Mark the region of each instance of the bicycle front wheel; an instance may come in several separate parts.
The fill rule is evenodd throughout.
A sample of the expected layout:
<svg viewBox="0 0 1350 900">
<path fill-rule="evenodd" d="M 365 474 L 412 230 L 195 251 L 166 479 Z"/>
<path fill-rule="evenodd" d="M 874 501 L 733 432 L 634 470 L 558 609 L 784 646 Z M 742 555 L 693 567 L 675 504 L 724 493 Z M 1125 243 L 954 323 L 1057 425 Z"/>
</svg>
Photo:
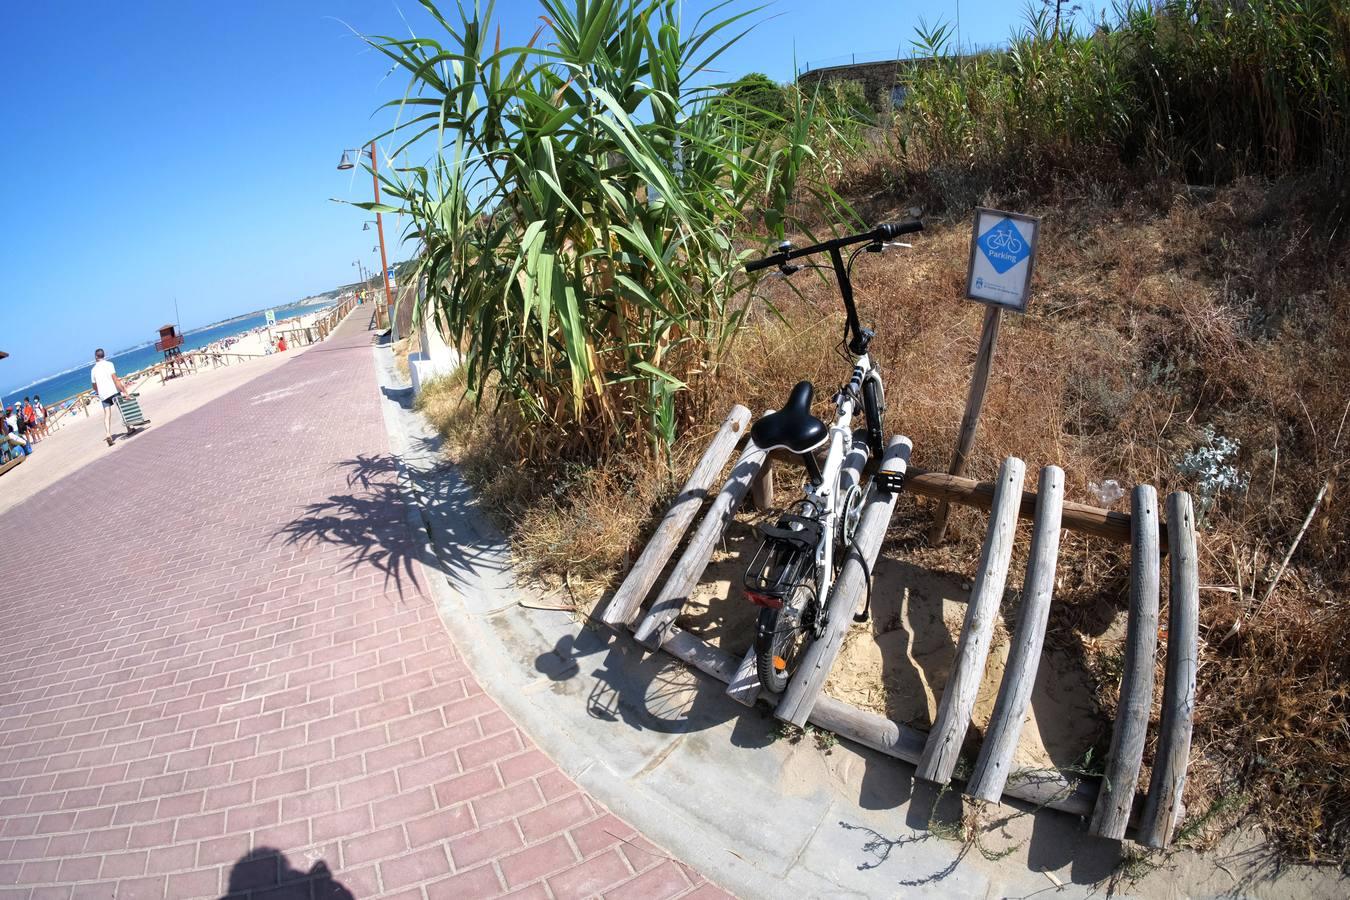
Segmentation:
<svg viewBox="0 0 1350 900">
<path fill-rule="evenodd" d="M 810 620 L 814 618 L 814 593 L 808 585 L 799 585 L 781 609 L 764 608 L 758 616 L 755 648 L 757 677 L 762 687 L 773 693 L 783 693 L 810 640 Z"/>
</svg>

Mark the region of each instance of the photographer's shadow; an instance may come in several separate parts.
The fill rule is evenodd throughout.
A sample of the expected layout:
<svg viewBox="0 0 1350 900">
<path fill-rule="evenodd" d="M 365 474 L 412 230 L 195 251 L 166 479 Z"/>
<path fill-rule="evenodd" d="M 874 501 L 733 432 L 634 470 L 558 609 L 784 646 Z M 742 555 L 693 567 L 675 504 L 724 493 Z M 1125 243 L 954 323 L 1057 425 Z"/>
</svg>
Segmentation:
<svg viewBox="0 0 1350 900">
<path fill-rule="evenodd" d="M 256 847 L 236 862 L 230 873 L 226 895 L 220 900 L 253 900 L 257 898 L 312 898 L 316 900 L 356 900 L 355 895 L 334 877 L 323 859 L 315 862 L 308 871 L 293 868 L 283 852 L 271 847 Z"/>
</svg>

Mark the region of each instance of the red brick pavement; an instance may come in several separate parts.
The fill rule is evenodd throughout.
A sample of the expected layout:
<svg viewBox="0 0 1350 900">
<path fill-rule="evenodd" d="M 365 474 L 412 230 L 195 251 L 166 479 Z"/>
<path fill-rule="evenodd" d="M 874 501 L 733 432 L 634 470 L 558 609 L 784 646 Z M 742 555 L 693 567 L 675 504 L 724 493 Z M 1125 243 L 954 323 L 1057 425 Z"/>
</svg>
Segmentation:
<svg viewBox="0 0 1350 900">
<path fill-rule="evenodd" d="M 417 582 L 380 413 L 365 318 L 358 311 L 329 341 L 192 414 L 119 443 L 109 454 L 0 517 L 0 567 L 6 592 L 0 602 L 0 898 L 47 898 L 332 897 L 633 897 L 716 896 L 722 893 L 648 842 L 576 787 L 480 688 Z"/>
</svg>

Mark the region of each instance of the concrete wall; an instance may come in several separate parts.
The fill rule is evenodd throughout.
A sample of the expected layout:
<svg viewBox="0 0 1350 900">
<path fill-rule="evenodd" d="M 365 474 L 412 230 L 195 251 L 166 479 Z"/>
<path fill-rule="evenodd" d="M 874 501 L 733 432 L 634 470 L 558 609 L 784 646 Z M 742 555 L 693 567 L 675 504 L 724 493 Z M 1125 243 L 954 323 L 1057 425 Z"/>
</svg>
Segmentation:
<svg viewBox="0 0 1350 900">
<path fill-rule="evenodd" d="M 823 68 L 802 73 L 798 78 L 798 85 L 809 90 L 817 85 L 840 81 L 854 81 L 862 84 L 868 101 L 876 108 L 883 110 L 894 106 L 892 88 L 903 84 L 903 76 L 913 64 L 910 60 L 901 61 L 891 61 L 863 63 Z"/>
</svg>

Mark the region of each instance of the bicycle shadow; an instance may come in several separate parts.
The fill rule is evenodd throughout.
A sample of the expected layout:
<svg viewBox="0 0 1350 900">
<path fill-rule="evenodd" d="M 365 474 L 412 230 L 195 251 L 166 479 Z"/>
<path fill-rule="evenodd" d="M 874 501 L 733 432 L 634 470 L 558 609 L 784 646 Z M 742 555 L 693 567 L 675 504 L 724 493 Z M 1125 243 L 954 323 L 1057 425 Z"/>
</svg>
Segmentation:
<svg viewBox="0 0 1350 900">
<path fill-rule="evenodd" d="M 774 740 L 772 726 L 745 715 L 746 708 L 727 697 L 722 684 L 703 677 L 666 653 L 651 653 L 626 635 L 580 626 L 575 633 L 561 636 L 552 649 L 536 657 L 534 669 L 556 683 L 579 678 L 590 681 L 585 701 L 587 715 L 593 719 L 623 725 L 635 731 L 665 734 L 688 734 L 712 729 L 735 719 L 731 741 L 736 747 L 751 748 L 766 746 Z"/>
</svg>

